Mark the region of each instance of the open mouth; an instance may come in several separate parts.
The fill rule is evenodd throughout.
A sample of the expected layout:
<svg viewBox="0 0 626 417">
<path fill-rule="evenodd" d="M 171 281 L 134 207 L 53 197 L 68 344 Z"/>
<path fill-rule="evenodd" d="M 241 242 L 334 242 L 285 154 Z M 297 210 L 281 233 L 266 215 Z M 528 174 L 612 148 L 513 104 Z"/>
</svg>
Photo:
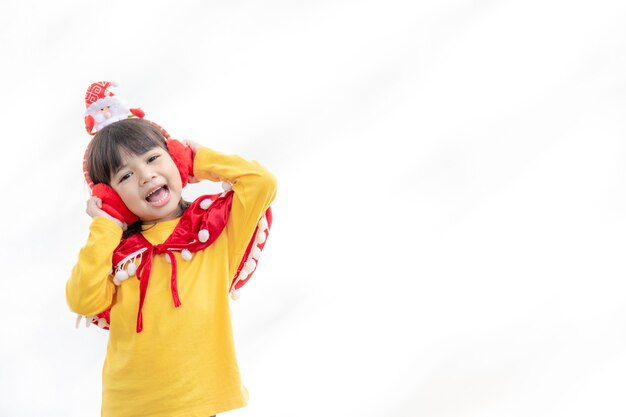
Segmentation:
<svg viewBox="0 0 626 417">
<path fill-rule="evenodd" d="M 170 193 L 169 189 L 166 184 L 159 187 L 153 190 L 146 196 L 145 200 L 152 205 L 158 207 L 165 205 L 169 201 L 170 197 Z"/>
</svg>

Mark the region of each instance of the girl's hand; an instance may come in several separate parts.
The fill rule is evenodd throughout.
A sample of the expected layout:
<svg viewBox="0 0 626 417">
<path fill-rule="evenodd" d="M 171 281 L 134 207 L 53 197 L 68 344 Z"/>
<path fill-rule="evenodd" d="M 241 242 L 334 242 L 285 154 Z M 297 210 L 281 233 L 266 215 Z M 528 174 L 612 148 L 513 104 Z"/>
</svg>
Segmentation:
<svg viewBox="0 0 626 417">
<path fill-rule="evenodd" d="M 193 152 L 193 153 L 195 157 L 195 154 L 200 147 L 200 145 L 192 141 L 188 140 L 183 140 L 183 144 L 191 148 Z"/>
<path fill-rule="evenodd" d="M 102 201 L 99 197 L 95 197 L 95 196 L 88 199 L 87 202 L 86 212 L 91 218 L 98 217 L 102 217 L 107 218 L 113 221 L 117 224 L 125 231 L 127 227 L 126 223 L 123 223 L 119 220 L 113 217 L 101 209 L 102 205 Z"/>
<path fill-rule="evenodd" d="M 192 141 L 188 140 L 183 140 L 182 143 L 190 148 L 191 148 L 194 158 L 196 153 L 200 147 L 200 145 Z M 201 181 L 192 176 L 188 176 L 188 182 L 191 183 L 197 183 Z"/>
</svg>

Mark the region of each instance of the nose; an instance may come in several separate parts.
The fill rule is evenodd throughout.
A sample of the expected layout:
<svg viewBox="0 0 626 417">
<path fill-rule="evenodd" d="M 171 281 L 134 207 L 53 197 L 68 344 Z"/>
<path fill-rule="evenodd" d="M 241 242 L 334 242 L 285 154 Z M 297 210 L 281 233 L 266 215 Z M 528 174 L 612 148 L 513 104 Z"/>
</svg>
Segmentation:
<svg viewBox="0 0 626 417">
<path fill-rule="evenodd" d="M 155 177 L 156 179 L 156 174 L 150 170 L 144 170 L 144 171 L 142 174 L 142 184 L 144 185 L 150 183 Z"/>
</svg>

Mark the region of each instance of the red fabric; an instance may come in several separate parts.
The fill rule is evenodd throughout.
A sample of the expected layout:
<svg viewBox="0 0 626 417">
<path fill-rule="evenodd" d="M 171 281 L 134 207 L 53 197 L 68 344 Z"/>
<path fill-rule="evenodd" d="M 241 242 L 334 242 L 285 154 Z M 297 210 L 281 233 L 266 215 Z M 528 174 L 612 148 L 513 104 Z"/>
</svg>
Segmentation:
<svg viewBox="0 0 626 417">
<path fill-rule="evenodd" d="M 145 112 L 140 108 L 132 108 L 128 110 L 135 116 L 141 119 L 143 119 L 145 115 Z"/>
<path fill-rule="evenodd" d="M 183 187 L 187 185 L 189 176 L 193 176 L 193 157 L 194 159 L 193 151 L 190 147 L 185 145 L 176 139 L 167 139 L 166 143 L 168 150 L 178 169 L 181 177 Z"/>
<path fill-rule="evenodd" d="M 91 136 L 95 135 L 95 132 L 93 132 L 94 125 L 95 123 L 94 119 L 91 115 L 87 115 L 84 119 L 85 121 L 85 127 L 88 134 L 93 135 Z"/>
<path fill-rule="evenodd" d="M 165 254 L 169 255 L 172 269 L 171 278 L 171 287 L 174 306 L 178 308 L 181 304 L 177 288 L 177 268 L 176 259 L 173 252 L 186 249 L 193 253 L 201 250 L 212 244 L 219 236 L 227 223 L 232 203 L 233 193 L 229 192 L 223 195 L 212 195 L 200 197 L 190 205 L 183 215 L 172 233 L 164 243 L 153 245 L 143 237 L 142 233 L 137 233 L 126 239 L 123 239 L 115 250 L 112 259 L 113 265 L 117 265 L 128 257 L 145 248 L 141 255 L 141 259 L 136 271 L 136 276 L 140 281 L 140 296 L 136 328 L 137 333 L 142 332 L 143 324 L 143 318 L 142 311 L 148 287 L 153 255 Z M 210 238 L 205 242 L 201 242 L 198 238 L 199 230 L 207 230 Z M 202 209 L 199 204 L 206 199 L 214 200 L 207 210 Z M 97 315 L 104 318 L 110 309 Z"/>
<path fill-rule="evenodd" d="M 91 84 L 86 93 L 85 98 L 85 103 L 87 108 L 92 104 L 98 100 L 107 96 L 111 96 L 115 95 L 110 91 L 106 89 L 111 86 L 111 83 L 107 81 L 103 81 L 97 82 Z"/>
<path fill-rule="evenodd" d="M 234 193 L 231 191 L 226 193 L 202 196 L 192 203 L 180 219 L 175 229 L 165 242 L 154 246 L 139 233 L 121 241 L 112 256 L 112 262 L 114 267 L 130 259 L 140 259 L 136 269 L 136 278 L 140 280 L 140 295 L 137 318 L 136 331 L 141 332 L 143 328 L 143 316 L 142 312 L 146 297 L 151 270 L 153 255 L 166 254 L 170 257 L 171 269 L 171 290 L 174 307 L 178 307 L 182 304 L 177 290 L 177 263 L 174 252 L 186 249 L 193 253 L 201 250 L 211 245 L 220 235 L 227 223 Z M 249 243 L 234 277 L 238 276 L 249 257 L 251 250 L 255 246 L 262 250 L 267 240 L 260 244 L 256 244 L 257 227 Z M 97 323 L 99 318 L 105 319 L 106 323 L 103 329 L 109 329 L 110 319 L 110 308 L 96 315 L 92 322 Z M 252 273 L 244 280 L 233 279 L 230 290 L 239 289 L 249 281 Z M 198 241 L 198 233 L 203 229 L 209 231 L 209 239 L 205 242 Z M 268 224 L 266 233 L 268 233 L 273 220 L 271 208 L 267 209 L 265 216 Z M 199 204 L 207 198 L 214 201 L 205 211 Z"/>
<path fill-rule="evenodd" d="M 235 275 L 236 278 L 240 273 L 244 266 L 246 261 L 249 257 L 251 251 L 256 245 L 262 251 L 267 241 L 266 239 L 262 244 L 256 244 L 256 235 L 258 231 L 258 225 L 248 245 L 244 254 L 244 255 Z M 230 291 L 234 290 L 239 289 L 248 282 L 249 278 L 245 280 L 233 280 L 232 285 L 231 283 Z M 268 208 L 265 214 L 267 220 L 268 226 L 268 232 L 272 224 L 273 219 L 272 215 L 271 208 Z"/>
<path fill-rule="evenodd" d="M 135 223 L 139 218 L 127 208 L 119 195 L 110 186 L 100 183 L 93 186 L 92 195 L 98 197 L 102 200 L 102 210 L 119 220 L 129 225 Z"/>
</svg>

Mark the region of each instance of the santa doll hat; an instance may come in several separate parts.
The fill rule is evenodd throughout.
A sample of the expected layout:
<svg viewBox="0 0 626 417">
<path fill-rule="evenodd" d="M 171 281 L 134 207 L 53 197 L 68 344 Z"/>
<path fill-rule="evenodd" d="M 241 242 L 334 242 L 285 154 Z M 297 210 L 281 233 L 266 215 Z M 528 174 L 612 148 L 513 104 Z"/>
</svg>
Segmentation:
<svg viewBox="0 0 626 417">
<path fill-rule="evenodd" d="M 138 108 L 130 108 L 124 100 L 109 90 L 111 86 L 117 86 L 117 82 L 99 81 L 91 84 L 87 90 L 85 97 L 85 103 L 86 107 L 85 116 L 85 126 L 88 133 L 92 135 L 106 126 L 117 121 L 130 117 L 133 115 L 141 118 L 145 115 L 142 110 Z"/>
</svg>

